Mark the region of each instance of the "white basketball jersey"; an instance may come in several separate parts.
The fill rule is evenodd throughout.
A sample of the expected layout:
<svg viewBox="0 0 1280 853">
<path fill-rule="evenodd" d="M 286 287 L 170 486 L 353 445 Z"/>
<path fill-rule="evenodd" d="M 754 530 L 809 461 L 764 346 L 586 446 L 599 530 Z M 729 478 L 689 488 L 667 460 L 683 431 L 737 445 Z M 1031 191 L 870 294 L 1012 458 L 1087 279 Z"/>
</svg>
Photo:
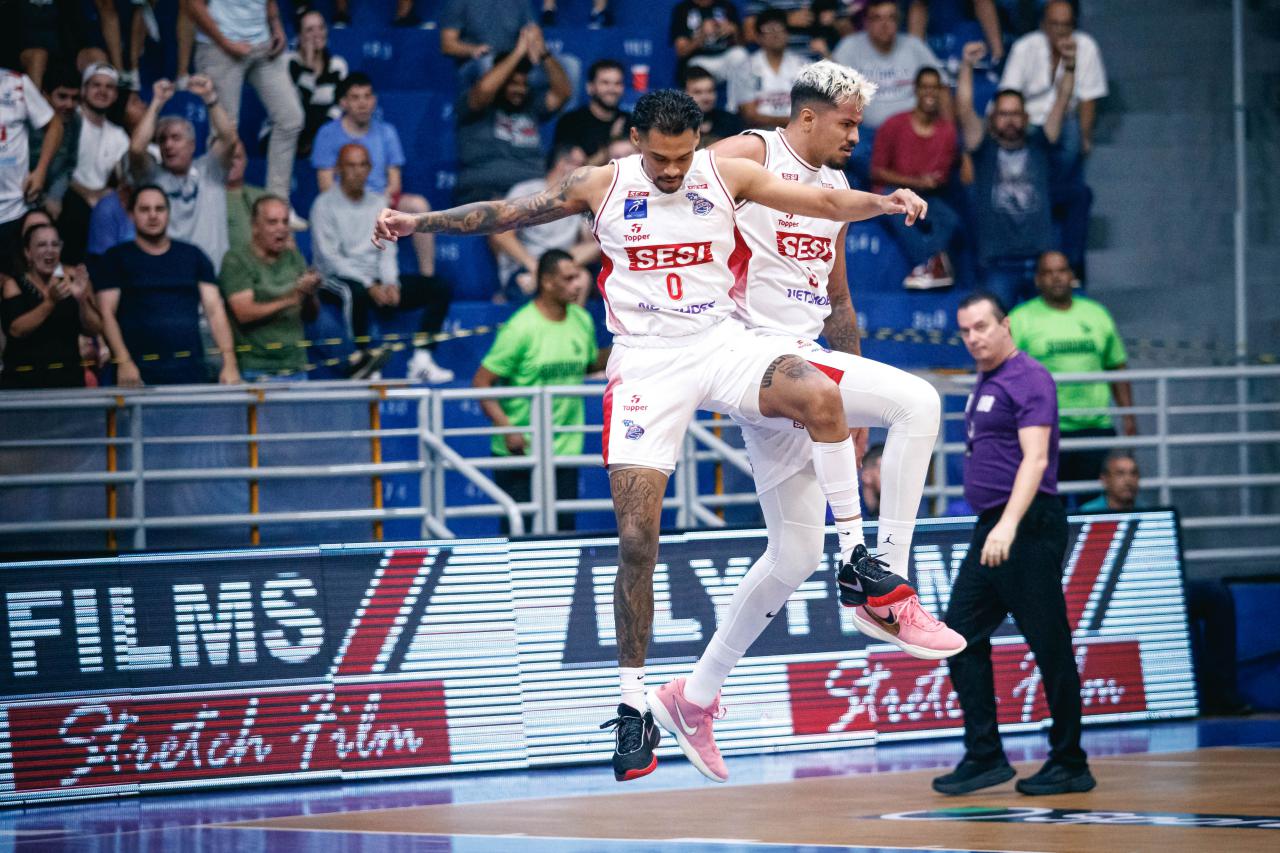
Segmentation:
<svg viewBox="0 0 1280 853">
<path fill-rule="evenodd" d="M 747 326 L 771 329 L 811 339 L 819 337 L 830 311 L 827 283 L 837 252 L 844 250 L 836 241 L 845 223 L 780 212 L 753 202 L 744 202 L 737 207 L 738 225 L 752 254 L 747 288 L 738 302 L 736 314 Z M 848 183 L 842 172 L 825 166 L 814 167 L 802 159 L 792 150 L 781 131 L 751 131 L 766 143 L 764 167 L 783 179 L 820 187 L 848 189 Z"/>
<path fill-rule="evenodd" d="M 608 330 L 637 345 L 637 338 L 677 338 L 707 330 L 731 315 L 746 285 L 746 267 L 751 254 L 736 227 L 734 205 L 715 168 L 713 155 L 702 149 L 696 152 L 682 187 L 675 193 L 663 193 L 645 173 L 639 153 L 616 161 L 614 179 L 595 217 L 594 233 L 602 251 L 602 268 L 597 283 L 606 304 Z"/>
</svg>

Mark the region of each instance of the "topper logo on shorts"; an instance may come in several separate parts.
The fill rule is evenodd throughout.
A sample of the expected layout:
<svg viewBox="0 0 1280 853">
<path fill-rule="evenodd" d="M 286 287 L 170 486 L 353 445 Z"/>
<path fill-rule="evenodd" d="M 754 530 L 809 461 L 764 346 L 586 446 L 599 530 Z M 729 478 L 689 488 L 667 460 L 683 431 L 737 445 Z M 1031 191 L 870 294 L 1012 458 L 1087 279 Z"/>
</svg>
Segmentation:
<svg viewBox="0 0 1280 853">
<path fill-rule="evenodd" d="M 644 428 L 630 419 L 623 419 L 622 424 L 626 427 L 625 438 L 628 440 L 639 440 L 645 433 Z"/>
<path fill-rule="evenodd" d="M 816 260 L 829 261 L 833 258 L 831 239 L 802 233 L 778 233 L 776 237 L 777 248 L 780 255 L 802 261 Z"/>
<path fill-rule="evenodd" d="M 647 198 L 629 198 L 624 201 L 624 219 L 628 220 L 641 219 L 647 218 Z"/>
<path fill-rule="evenodd" d="M 649 271 L 693 266 L 714 262 L 710 241 L 703 242 L 670 244 L 626 248 L 629 261 L 629 269 L 633 271 Z"/>
<path fill-rule="evenodd" d="M 695 192 L 688 192 L 684 195 L 692 202 L 692 210 L 695 215 L 702 217 L 709 215 L 714 208 L 714 204 Z"/>
</svg>

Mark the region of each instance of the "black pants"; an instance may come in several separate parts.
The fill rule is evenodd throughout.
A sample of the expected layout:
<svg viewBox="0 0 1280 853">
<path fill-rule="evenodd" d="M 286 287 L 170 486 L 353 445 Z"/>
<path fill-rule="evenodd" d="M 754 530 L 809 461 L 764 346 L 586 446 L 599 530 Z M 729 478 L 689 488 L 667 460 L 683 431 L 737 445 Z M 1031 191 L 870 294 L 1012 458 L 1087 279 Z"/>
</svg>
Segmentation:
<svg viewBox="0 0 1280 853">
<path fill-rule="evenodd" d="M 495 484 L 506 492 L 518 503 L 531 501 L 532 491 L 532 469 L 496 469 L 493 477 Z M 556 499 L 577 499 L 579 494 L 578 487 L 578 470 L 574 468 L 556 467 Z M 576 526 L 576 514 L 572 512 L 559 512 L 557 516 L 558 530 L 563 531 L 574 531 Z M 510 530 L 506 517 L 500 517 L 500 527 L 503 535 L 509 534 Z M 532 525 L 532 515 L 525 514 L 526 531 L 530 530 Z"/>
<path fill-rule="evenodd" d="M 1058 482 L 1085 481 L 1097 484 L 1109 449 L 1105 448 L 1059 451 L 1058 470 Z M 1062 439 L 1081 438 L 1116 437 L 1116 429 L 1109 428 L 1090 428 L 1060 433 Z M 1072 502 L 1063 497 L 1063 502 L 1071 506 L 1078 506 L 1100 495 L 1100 491 L 1071 494 Z"/>
<path fill-rule="evenodd" d="M 970 547 L 955 580 L 944 621 L 968 641 L 967 649 L 949 659 L 950 674 L 964 713 L 966 758 L 982 762 L 995 762 L 1005 759 L 998 729 L 990 637 L 1010 612 L 1034 655 L 1043 677 L 1042 685 L 1053 720 L 1049 733 L 1050 759 L 1073 769 L 1086 766 L 1086 755 L 1080 746 L 1082 712 L 1079 677 L 1075 662 L 1062 585 L 1063 563 L 1067 542 L 1067 526 L 1064 508 L 1056 498 L 1038 493 L 1021 522 L 1006 562 L 993 568 L 980 565 L 979 558 L 988 534 L 999 520 L 1003 505 L 980 514 Z"/>
<path fill-rule="evenodd" d="M 60 260 L 68 267 L 85 261 L 92 208 L 76 190 L 72 188 L 66 192 L 63 201 L 63 206 L 56 226 L 64 243 Z"/>
<path fill-rule="evenodd" d="M 1191 645 L 1202 713 L 1231 713 L 1247 703 L 1237 686 L 1237 630 L 1234 598 L 1226 584 L 1219 579 L 1187 580 L 1185 586 Z"/>
<path fill-rule="evenodd" d="M 432 336 L 442 330 L 452 299 L 452 292 L 446 283 L 437 278 L 413 274 L 401 274 L 400 279 L 400 302 L 396 308 L 385 308 L 377 305 L 369 295 L 362 283 L 340 277 L 335 280 L 347 288 L 351 295 L 351 330 L 354 338 L 368 338 L 370 330 L 370 319 L 373 311 L 388 312 L 399 310 L 424 308 L 419 331 Z M 357 348 L 364 349 L 369 345 L 367 341 L 357 342 Z M 434 348 L 434 344 L 429 344 L 428 348 Z"/>
</svg>

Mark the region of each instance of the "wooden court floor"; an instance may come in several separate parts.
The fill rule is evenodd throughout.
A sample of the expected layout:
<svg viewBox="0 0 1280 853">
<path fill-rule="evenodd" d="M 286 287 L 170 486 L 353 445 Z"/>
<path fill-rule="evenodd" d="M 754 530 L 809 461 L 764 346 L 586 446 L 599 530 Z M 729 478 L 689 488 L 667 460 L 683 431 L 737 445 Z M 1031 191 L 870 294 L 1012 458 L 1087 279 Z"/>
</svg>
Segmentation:
<svg viewBox="0 0 1280 853">
<path fill-rule="evenodd" d="M 801 779 L 782 783 L 718 786 L 711 783 L 693 789 L 632 792 L 620 787 L 617 793 L 465 804 L 447 804 L 236 822 L 225 826 L 286 831 L 448 836 L 527 836 L 537 838 L 664 841 L 700 839 L 792 845 L 850 845 L 904 849 L 946 848 L 985 851 L 1079 851 L 1083 853 L 1131 851 L 1230 851 L 1274 853 L 1280 849 L 1280 828 L 1140 824 L 1154 815 L 1223 815 L 1273 818 L 1280 827 L 1280 749 L 1224 747 L 1173 753 L 1120 755 L 1090 760 L 1099 785 L 1092 793 L 1030 798 L 1014 792 L 1013 782 L 963 797 L 943 797 L 928 786 L 937 770 Z M 1084 823 L 1080 817 L 1035 815 L 1026 809 L 1083 810 L 1092 813 Z M 931 812 L 926 819 L 888 819 L 885 814 Z M 1018 764 L 1020 777 L 1034 773 L 1037 764 Z M 1008 810 L 1022 820 L 992 819 Z"/>
</svg>

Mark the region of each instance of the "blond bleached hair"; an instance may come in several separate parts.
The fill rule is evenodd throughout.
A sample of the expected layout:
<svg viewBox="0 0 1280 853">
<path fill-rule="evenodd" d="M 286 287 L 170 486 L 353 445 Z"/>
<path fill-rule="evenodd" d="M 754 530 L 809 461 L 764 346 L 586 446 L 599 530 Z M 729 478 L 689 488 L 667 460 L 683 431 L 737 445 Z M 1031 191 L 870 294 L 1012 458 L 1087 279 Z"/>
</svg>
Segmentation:
<svg viewBox="0 0 1280 853">
<path fill-rule="evenodd" d="M 832 107 L 852 102 L 857 110 L 865 109 L 879 87 L 854 69 L 830 60 L 822 60 L 803 67 L 793 84 L 791 92 L 793 116 L 804 103 L 824 102 Z"/>
</svg>

